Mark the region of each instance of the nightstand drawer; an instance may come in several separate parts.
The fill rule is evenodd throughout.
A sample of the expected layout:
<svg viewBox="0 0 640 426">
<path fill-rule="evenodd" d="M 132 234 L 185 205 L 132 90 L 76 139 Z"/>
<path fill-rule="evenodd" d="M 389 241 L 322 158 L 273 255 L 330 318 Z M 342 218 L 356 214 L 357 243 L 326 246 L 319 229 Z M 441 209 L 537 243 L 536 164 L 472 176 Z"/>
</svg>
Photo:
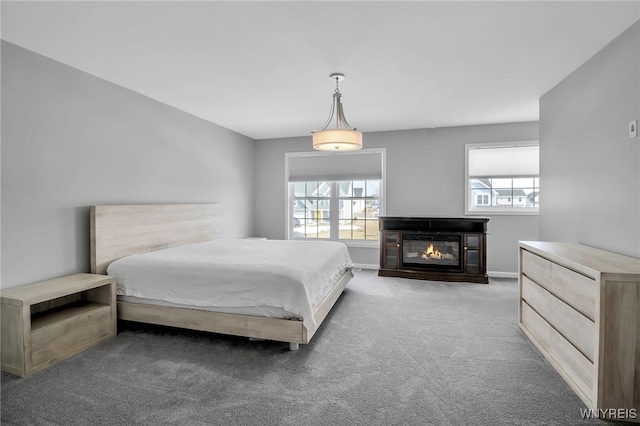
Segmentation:
<svg viewBox="0 0 640 426">
<path fill-rule="evenodd" d="M 97 303 L 86 303 L 34 320 L 31 338 L 32 362 L 33 366 L 59 357 L 99 338 L 108 335 L 111 331 L 111 309 L 109 305 Z"/>
<path fill-rule="evenodd" d="M 549 290 L 551 286 L 551 262 L 525 250 L 522 250 L 522 273 L 541 286 Z"/>
</svg>

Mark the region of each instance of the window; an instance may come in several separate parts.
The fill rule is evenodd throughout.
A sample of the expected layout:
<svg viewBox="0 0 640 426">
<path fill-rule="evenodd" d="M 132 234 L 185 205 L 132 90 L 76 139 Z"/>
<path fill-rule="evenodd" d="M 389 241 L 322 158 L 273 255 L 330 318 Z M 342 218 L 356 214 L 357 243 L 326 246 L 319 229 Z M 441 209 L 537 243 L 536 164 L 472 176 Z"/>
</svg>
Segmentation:
<svg viewBox="0 0 640 426">
<path fill-rule="evenodd" d="M 539 207 L 539 147 L 537 141 L 492 144 L 466 144 L 466 194 L 465 201 L 467 214 L 537 214 Z"/>
<path fill-rule="evenodd" d="M 480 193 L 476 192 L 476 198 L 475 205 L 478 206 L 489 206 L 489 195 L 486 193 Z"/>
<path fill-rule="evenodd" d="M 378 241 L 378 219 L 380 207 L 380 180 L 351 180 L 349 181 L 321 181 L 291 182 L 293 229 L 292 238 L 345 240 L 356 241 Z"/>
<path fill-rule="evenodd" d="M 351 245 L 365 244 L 378 244 L 378 218 L 383 212 L 383 182 L 382 175 L 384 150 L 363 150 L 356 153 L 289 153 L 286 158 L 288 173 L 288 239 L 324 239 L 341 241 Z"/>
</svg>

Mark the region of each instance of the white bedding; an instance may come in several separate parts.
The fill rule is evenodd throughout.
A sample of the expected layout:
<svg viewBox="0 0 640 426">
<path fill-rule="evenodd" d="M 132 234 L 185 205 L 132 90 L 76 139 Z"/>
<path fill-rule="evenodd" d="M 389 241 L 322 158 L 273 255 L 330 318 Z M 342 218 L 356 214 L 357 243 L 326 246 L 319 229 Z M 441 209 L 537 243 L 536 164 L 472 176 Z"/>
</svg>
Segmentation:
<svg viewBox="0 0 640 426">
<path fill-rule="evenodd" d="M 348 268 L 354 267 L 344 243 L 317 241 L 251 240 L 233 240 L 221 239 L 187 245 L 141 254 L 131 255 L 112 262 L 106 272 L 116 279 L 118 295 L 159 300 L 181 305 L 197 307 L 225 307 L 236 308 L 258 306 L 280 308 L 300 318 L 308 329 L 317 328 L 312 311 Z"/>
</svg>

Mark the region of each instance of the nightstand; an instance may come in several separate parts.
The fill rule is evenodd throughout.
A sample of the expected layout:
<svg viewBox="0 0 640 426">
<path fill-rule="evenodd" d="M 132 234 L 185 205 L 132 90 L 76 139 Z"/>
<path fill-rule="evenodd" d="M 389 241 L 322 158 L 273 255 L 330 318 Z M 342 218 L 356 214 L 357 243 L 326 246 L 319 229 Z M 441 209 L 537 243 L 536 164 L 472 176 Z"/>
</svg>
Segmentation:
<svg viewBox="0 0 640 426">
<path fill-rule="evenodd" d="M 116 305 L 115 282 L 110 276 L 82 273 L 6 289 L 1 291 L 1 366 L 2 370 L 24 377 L 116 336 Z"/>
</svg>

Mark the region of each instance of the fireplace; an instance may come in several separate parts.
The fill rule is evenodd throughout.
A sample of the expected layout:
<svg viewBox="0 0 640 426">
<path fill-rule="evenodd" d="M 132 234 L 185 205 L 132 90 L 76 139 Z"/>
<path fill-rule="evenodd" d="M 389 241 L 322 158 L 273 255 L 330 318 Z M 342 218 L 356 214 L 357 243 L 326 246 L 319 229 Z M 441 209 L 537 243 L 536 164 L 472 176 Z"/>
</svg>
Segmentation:
<svg viewBox="0 0 640 426">
<path fill-rule="evenodd" d="M 488 283 L 486 272 L 486 234 L 488 218 L 454 218 L 380 217 L 380 235 L 381 239 L 379 275 L 431 280 Z"/>
<path fill-rule="evenodd" d="M 402 266 L 409 268 L 422 268 L 440 270 L 462 271 L 461 235 L 452 234 L 444 235 L 434 234 L 403 233 L 402 238 Z"/>
</svg>

